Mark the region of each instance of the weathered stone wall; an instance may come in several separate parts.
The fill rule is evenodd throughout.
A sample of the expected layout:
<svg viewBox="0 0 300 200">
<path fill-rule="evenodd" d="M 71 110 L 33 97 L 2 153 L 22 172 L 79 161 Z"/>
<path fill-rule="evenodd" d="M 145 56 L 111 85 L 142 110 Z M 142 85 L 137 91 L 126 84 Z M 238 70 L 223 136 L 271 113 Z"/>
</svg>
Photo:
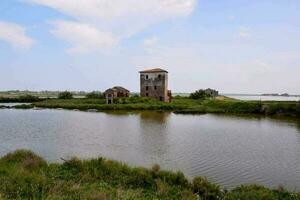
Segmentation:
<svg viewBox="0 0 300 200">
<path fill-rule="evenodd" d="M 168 73 L 164 72 L 159 72 L 153 73 L 141 73 L 140 76 L 140 92 L 142 97 L 148 97 L 156 99 L 162 101 L 169 102 L 168 93 Z"/>
</svg>

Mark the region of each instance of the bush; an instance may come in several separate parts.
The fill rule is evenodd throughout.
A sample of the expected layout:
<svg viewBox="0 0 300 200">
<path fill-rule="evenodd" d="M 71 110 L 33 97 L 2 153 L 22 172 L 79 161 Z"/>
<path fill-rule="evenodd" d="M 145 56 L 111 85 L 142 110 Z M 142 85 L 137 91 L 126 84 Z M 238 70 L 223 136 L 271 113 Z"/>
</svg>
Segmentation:
<svg viewBox="0 0 300 200">
<path fill-rule="evenodd" d="M 91 92 L 87 94 L 86 93 L 86 98 L 93 99 L 100 99 L 104 98 L 104 94 L 100 92 L 92 91 L 94 92 Z"/>
<path fill-rule="evenodd" d="M 239 199 L 248 200 L 273 200 L 278 199 L 280 198 L 276 198 L 275 194 L 270 190 L 264 187 L 255 185 L 251 185 L 247 186 L 241 186 L 232 190 L 231 192 L 227 193 L 224 199 L 227 200 L 235 200 Z"/>
<path fill-rule="evenodd" d="M 18 97 L 12 98 L 0 97 L 0 102 L 3 103 L 28 103 L 41 101 L 41 99 L 39 97 L 30 95 L 23 95 Z"/>
<path fill-rule="evenodd" d="M 59 93 L 58 98 L 61 99 L 72 99 L 73 98 L 73 94 L 70 92 L 67 91 Z"/>
<path fill-rule="evenodd" d="M 34 96 L 30 95 L 24 95 L 19 97 L 20 102 L 35 102 L 40 101 L 39 97 Z"/>
<path fill-rule="evenodd" d="M 190 98 L 193 99 L 199 99 L 203 100 L 210 97 L 211 96 L 207 94 L 204 90 L 201 89 L 196 91 L 195 92 L 190 94 Z"/>
<path fill-rule="evenodd" d="M 18 150 L 16 151 L 8 154 L 2 158 L 1 157 L 1 161 L 5 162 L 6 163 L 20 163 L 24 164 L 29 162 L 27 161 L 31 161 L 32 164 L 33 162 L 35 166 L 40 167 L 44 166 L 47 164 L 45 160 L 42 158 L 38 156 L 32 152 L 27 150 Z"/>
<path fill-rule="evenodd" d="M 192 188 L 193 192 L 198 194 L 200 196 L 204 198 L 202 199 L 209 200 L 216 200 L 221 198 L 222 194 L 222 193 L 219 186 L 210 182 L 205 178 L 199 177 L 197 177 L 193 179 L 192 184 Z"/>
</svg>

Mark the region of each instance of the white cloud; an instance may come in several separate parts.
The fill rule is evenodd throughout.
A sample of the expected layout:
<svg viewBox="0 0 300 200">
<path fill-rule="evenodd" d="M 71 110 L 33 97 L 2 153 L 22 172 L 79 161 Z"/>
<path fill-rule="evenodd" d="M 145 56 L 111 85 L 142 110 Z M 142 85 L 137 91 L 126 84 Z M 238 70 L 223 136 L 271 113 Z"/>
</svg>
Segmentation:
<svg viewBox="0 0 300 200">
<path fill-rule="evenodd" d="M 239 30 L 239 36 L 243 38 L 246 38 L 251 36 L 250 29 L 251 28 L 245 27 L 240 27 Z"/>
<path fill-rule="evenodd" d="M 67 51 L 73 53 L 84 53 L 92 50 L 96 50 L 100 48 L 108 48 L 114 46 L 117 42 L 113 37 L 111 33 L 107 32 L 102 32 L 90 25 L 82 23 L 69 21 L 57 20 L 57 21 L 50 22 L 54 25 L 55 29 L 51 31 L 54 35 L 70 43 L 73 46 Z"/>
<path fill-rule="evenodd" d="M 26 50 L 31 48 L 34 42 L 30 37 L 26 35 L 26 29 L 23 27 L 17 24 L 0 21 L 0 40 L 6 41 L 6 42 L 10 43 L 13 47 L 17 49 L 21 49 Z"/>
<path fill-rule="evenodd" d="M 118 41 L 130 37 L 135 34 L 156 23 L 173 18 L 187 16 L 192 12 L 196 5 L 197 0 L 83 0 L 25 0 L 25 1 L 40 5 L 49 7 L 74 18 L 74 22 L 69 22 L 74 25 L 75 22 L 82 25 L 75 27 L 78 33 L 74 44 L 74 38 L 72 40 L 62 34 L 54 34 L 72 43 L 75 48 L 75 52 L 79 52 L 84 48 L 84 51 L 95 50 L 95 45 L 86 45 L 85 40 L 87 40 L 87 34 L 79 34 L 81 28 L 83 32 L 87 29 L 93 29 L 93 32 L 99 32 L 93 36 L 98 35 L 98 41 L 106 40 L 112 37 L 114 37 L 113 41 Z M 60 29 L 52 31 L 53 33 L 58 32 L 70 32 L 62 29 L 68 29 L 60 25 Z M 102 48 L 102 45 L 98 45 L 98 49 Z M 100 35 L 105 38 L 107 39 L 100 39 Z M 86 26 L 82 24 L 88 24 Z M 78 51 L 76 49 L 81 49 Z"/>
<path fill-rule="evenodd" d="M 148 38 L 147 37 L 144 41 L 144 45 L 147 46 L 152 46 L 158 43 L 159 39 L 155 36 L 152 37 Z"/>
<path fill-rule="evenodd" d="M 68 15 L 75 17 L 81 20 L 85 19 L 106 20 L 110 20 L 114 18 L 133 16 L 155 16 L 155 15 L 172 17 L 177 16 L 187 15 L 191 13 L 196 3 L 196 0 L 83 0 L 85 1 L 79 0 L 27 0 L 27 1 L 38 4 L 50 7 Z"/>
</svg>

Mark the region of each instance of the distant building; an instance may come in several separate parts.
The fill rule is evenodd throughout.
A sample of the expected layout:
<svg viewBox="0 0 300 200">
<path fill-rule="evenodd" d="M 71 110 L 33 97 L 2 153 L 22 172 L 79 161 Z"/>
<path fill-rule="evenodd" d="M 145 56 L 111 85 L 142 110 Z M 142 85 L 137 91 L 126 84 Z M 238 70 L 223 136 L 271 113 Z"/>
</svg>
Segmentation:
<svg viewBox="0 0 300 200">
<path fill-rule="evenodd" d="M 171 90 L 168 90 L 168 71 L 158 68 L 154 68 L 156 69 L 152 69 L 141 71 L 140 72 L 140 93 L 141 97 L 148 97 L 161 101 L 167 102 L 171 102 L 171 96 L 172 98 Z"/>
<path fill-rule="evenodd" d="M 106 103 L 109 104 L 113 104 L 114 100 L 114 98 L 123 97 L 129 97 L 130 93 L 130 91 L 124 88 L 119 86 L 115 86 L 115 87 L 108 89 L 104 92 L 104 94 L 106 99 Z"/>
<path fill-rule="evenodd" d="M 219 92 L 213 89 L 207 88 L 209 89 L 205 89 L 204 92 L 208 95 L 212 97 L 217 97 L 219 94 Z"/>
</svg>

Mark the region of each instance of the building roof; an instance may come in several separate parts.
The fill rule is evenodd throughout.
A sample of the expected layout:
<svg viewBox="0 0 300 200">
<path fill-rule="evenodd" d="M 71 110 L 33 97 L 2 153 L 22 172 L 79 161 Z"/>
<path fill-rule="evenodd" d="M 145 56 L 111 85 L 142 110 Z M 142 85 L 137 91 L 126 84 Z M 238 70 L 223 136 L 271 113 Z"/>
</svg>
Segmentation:
<svg viewBox="0 0 300 200">
<path fill-rule="evenodd" d="M 168 73 L 169 72 L 160 68 L 154 68 L 152 69 L 151 69 L 140 71 L 140 73 L 151 73 L 164 72 Z"/>
<path fill-rule="evenodd" d="M 116 86 L 111 89 L 117 90 L 121 91 L 119 90 L 123 91 L 121 90 L 125 91 L 124 90 L 128 92 L 130 91 L 125 88 L 120 86 Z"/>
<path fill-rule="evenodd" d="M 105 93 L 114 92 L 129 92 L 127 93 L 131 92 L 123 87 L 119 86 L 115 86 L 115 87 L 107 89 L 105 92 Z"/>
</svg>

